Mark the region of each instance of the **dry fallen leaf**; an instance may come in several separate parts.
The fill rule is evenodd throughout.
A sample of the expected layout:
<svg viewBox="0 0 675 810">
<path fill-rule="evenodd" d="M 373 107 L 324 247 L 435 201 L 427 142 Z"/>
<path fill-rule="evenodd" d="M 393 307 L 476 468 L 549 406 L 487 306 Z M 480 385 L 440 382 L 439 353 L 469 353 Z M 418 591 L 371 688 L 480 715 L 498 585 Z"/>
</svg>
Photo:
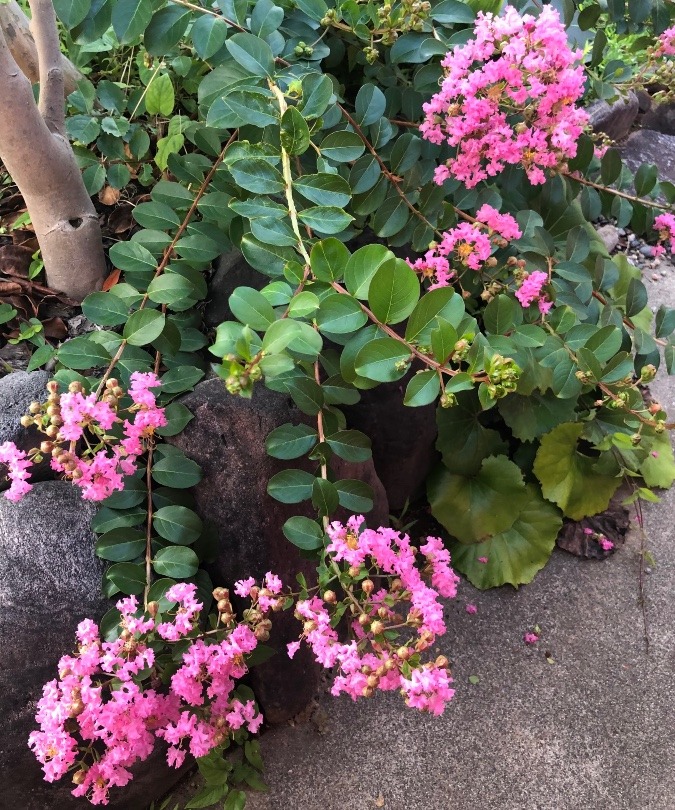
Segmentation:
<svg viewBox="0 0 675 810">
<path fill-rule="evenodd" d="M 375 800 L 375 805 L 376 807 L 381 808 L 385 806 L 385 801 L 384 797 L 381 792 Z"/>
<path fill-rule="evenodd" d="M 115 205 L 119 199 L 122 192 L 118 189 L 114 189 L 111 185 L 107 185 L 98 193 L 98 198 L 101 203 L 105 205 Z"/>
</svg>

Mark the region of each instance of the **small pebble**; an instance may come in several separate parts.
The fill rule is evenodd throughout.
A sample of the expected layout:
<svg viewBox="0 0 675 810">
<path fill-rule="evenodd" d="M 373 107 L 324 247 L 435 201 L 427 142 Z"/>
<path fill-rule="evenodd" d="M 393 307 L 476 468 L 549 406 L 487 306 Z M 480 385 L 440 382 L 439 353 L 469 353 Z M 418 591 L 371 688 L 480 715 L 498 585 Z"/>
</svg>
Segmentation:
<svg viewBox="0 0 675 810">
<path fill-rule="evenodd" d="M 660 276 L 656 273 L 653 273 L 652 276 L 652 280 L 659 280 Z"/>
<path fill-rule="evenodd" d="M 653 256 L 653 249 L 651 246 L 647 245 L 643 245 L 640 249 L 639 251 L 641 255 L 648 258 L 652 258 Z"/>
</svg>

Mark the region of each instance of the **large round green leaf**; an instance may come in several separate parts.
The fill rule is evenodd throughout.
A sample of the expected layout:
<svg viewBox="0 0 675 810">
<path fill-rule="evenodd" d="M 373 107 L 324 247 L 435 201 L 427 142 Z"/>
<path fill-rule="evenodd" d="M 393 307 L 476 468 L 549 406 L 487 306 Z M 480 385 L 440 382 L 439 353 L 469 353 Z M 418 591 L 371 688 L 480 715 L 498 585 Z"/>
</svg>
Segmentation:
<svg viewBox="0 0 675 810">
<path fill-rule="evenodd" d="M 526 485 L 527 499 L 512 526 L 508 529 L 480 543 L 468 545 L 452 540 L 450 546 L 453 566 L 466 575 L 474 586 L 483 589 L 509 584 L 516 586 L 531 582 L 535 575 L 546 563 L 552 553 L 557 535 L 562 525 L 562 520 L 558 509 L 543 499 L 535 485 Z M 478 561 L 486 558 L 487 562 Z"/>
<path fill-rule="evenodd" d="M 534 464 L 534 471 L 541 484 L 544 497 L 560 506 L 565 515 L 575 520 L 604 511 L 607 507 L 612 496 L 620 485 L 622 479 L 597 472 L 595 466 L 597 459 L 579 453 L 578 443 L 585 426 L 580 423 L 563 423 L 542 437 Z"/>
<path fill-rule="evenodd" d="M 520 468 L 505 456 L 493 456 L 484 460 L 479 471 L 473 477 L 450 474 L 445 467 L 439 466 L 432 474 L 428 483 L 428 496 L 433 516 L 460 542 L 469 544 L 481 542 L 490 537 L 511 528 L 528 498 L 527 491 Z"/>
<path fill-rule="evenodd" d="M 161 576 L 171 577 L 178 579 L 185 579 L 192 576 L 197 572 L 199 565 L 199 560 L 196 554 L 191 548 L 184 546 L 170 546 L 159 550 L 156 554 L 153 563 L 154 570 Z"/>
</svg>

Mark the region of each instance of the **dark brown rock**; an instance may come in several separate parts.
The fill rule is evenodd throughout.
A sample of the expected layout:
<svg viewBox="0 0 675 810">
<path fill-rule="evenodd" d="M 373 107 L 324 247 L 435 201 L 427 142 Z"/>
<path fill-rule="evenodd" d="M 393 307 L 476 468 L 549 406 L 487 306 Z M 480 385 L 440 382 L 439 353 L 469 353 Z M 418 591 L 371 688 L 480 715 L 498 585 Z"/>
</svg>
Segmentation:
<svg viewBox="0 0 675 810">
<path fill-rule="evenodd" d="M 234 320 L 228 305 L 229 298 L 236 287 L 245 286 L 260 289 L 270 282 L 270 278 L 257 271 L 246 262 L 240 251 L 235 250 L 220 256 L 216 270 L 209 284 L 209 297 L 204 312 L 204 321 L 208 326 L 215 327 L 227 320 Z"/>
<path fill-rule="evenodd" d="M 28 735 L 36 728 L 34 716 L 43 685 L 57 676 L 57 665 L 61 656 L 73 651 L 76 625 L 87 616 L 99 620 L 111 605 L 101 594 L 101 578 L 105 564 L 94 555 L 94 536 L 88 526 L 96 508 L 91 502 L 83 501 L 78 490 L 65 481 L 40 482 L 18 505 L 0 497 L 0 709 L 3 719 L 0 747 L 1 808 L 26 810 L 77 809 L 87 803 L 71 796 L 72 785 L 68 779 L 52 784 L 43 781 L 41 767 L 27 746 Z M 166 766 L 164 751 L 159 747 L 152 757 L 135 769 L 137 776 L 126 789 L 112 789 L 109 810 L 145 810 L 152 801 L 162 795 L 182 774 Z"/>
<path fill-rule="evenodd" d="M 300 413 L 287 397 L 257 385 L 251 401 L 227 394 L 221 379 L 212 379 L 201 383 L 181 400 L 195 416 L 183 432 L 172 440 L 202 467 L 203 479 L 195 489 L 197 509 L 202 517 L 216 527 L 219 539 L 219 555 L 210 570 L 214 583 L 225 585 L 249 576 L 259 579 L 269 570 L 278 574 L 284 582 L 293 585 L 297 571 L 302 571 L 310 582 L 315 576 L 315 562 L 303 558 L 282 534 L 282 526 L 287 519 L 298 514 L 313 516 L 310 504 L 282 504 L 267 495 L 267 482 L 273 475 L 295 463 L 276 460 L 266 454 L 264 440 L 270 431 L 285 423 L 310 423 L 308 417 Z M 298 637 L 299 625 L 290 611 L 274 616 L 274 627 L 269 643 L 279 653 L 252 670 L 252 684 L 267 720 L 274 723 L 281 722 L 299 713 L 311 700 L 318 686 L 319 672 L 308 649 L 304 645 L 291 661 L 285 653 L 285 645 Z M 371 462 L 355 465 L 340 462 L 338 473 L 341 477 L 360 478 L 371 484 L 376 494 L 376 506 L 368 517 L 374 526 L 386 523 L 388 512 L 386 497 Z"/>
<path fill-rule="evenodd" d="M 634 174 L 643 163 L 651 163 L 657 166 L 659 179 L 675 183 L 675 135 L 668 135 L 651 130 L 641 130 L 631 134 L 621 149 L 622 156 L 629 168 Z"/>
<path fill-rule="evenodd" d="M 371 438 L 375 469 L 386 491 L 390 508 L 394 513 L 403 509 L 407 501 L 412 502 L 423 493 L 427 475 L 439 456 L 435 450 L 437 431 L 435 415 L 435 405 L 411 408 L 403 404 L 406 380 L 400 382 L 381 385 L 374 389 L 362 392 L 361 401 L 355 405 L 344 408 L 349 426 L 363 432 Z"/>
<path fill-rule="evenodd" d="M 605 100 L 600 99 L 591 104 L 587 109 L 590 119 L 590 124 L 596 132 L 602 132 L 613 140 L 621 140 L 629 133 L 637 117 L 639 110 L 639 102 L 637 96 L 631 91 L 625 99 L 619 99 L 610 103 Z"/>
</svg>

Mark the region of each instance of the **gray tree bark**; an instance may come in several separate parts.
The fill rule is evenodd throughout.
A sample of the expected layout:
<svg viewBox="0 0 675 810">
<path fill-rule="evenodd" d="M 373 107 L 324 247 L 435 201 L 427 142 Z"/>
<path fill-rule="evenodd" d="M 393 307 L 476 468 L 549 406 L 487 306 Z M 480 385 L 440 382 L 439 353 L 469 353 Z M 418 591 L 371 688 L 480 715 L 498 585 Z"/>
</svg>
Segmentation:
<svg viewBox="0 0 675 810">
<path fill-rule="evenodd" d="M 15 0 L 0 3 L 0 29 L 4 35 L 8 46 L 17 64 L 22 71 L 33 84 L 39 81 L 38 55 L 36 45 L 30 30 L 30 22 Z M 62 54 L 61 59 L 64 78 L 64 91 L 67 96 L 76 89 L 78 81 L 82 78 L 82 73 Z"/>
<path fill-rule="evenodd" d="M 37 54 L 40 85 L 39 103 L 35 104 L 30 80 L 20 68 L 0 26 L 0 159 L 23 195 L 41 249 L 48 285 L 78 300 L 102 286 L 106 270 L 100 227 L 94 206 L 87 192 L 65 131 L 64 92 L 64 73 L 52 0 L 29 0 L 32 15 L 31 28 Z"/>
</svg>

